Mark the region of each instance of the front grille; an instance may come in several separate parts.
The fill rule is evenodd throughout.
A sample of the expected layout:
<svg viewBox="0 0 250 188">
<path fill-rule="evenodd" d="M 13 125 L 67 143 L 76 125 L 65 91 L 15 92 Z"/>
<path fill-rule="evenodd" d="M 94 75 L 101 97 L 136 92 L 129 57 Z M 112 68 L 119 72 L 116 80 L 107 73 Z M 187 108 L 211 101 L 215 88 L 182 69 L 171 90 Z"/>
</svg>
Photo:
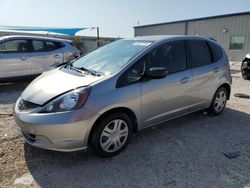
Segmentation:
<svg viewBox="0 0 250 188">
<path fill-rule="evenodd" d="M 21 111 L 28 110 L 30 110 L 40 107 L 40 105 L 27 101 L 21 99 L 18 105 L 18 109 Z"/>
<path fill-rule="evenodd" d="M 28 133 L 22 130 L 23 135 L 25 138 L 27 140 L 32 143 L 34 143 L 36 140 L 36 136 L 33 134 Z"/>
</svg>

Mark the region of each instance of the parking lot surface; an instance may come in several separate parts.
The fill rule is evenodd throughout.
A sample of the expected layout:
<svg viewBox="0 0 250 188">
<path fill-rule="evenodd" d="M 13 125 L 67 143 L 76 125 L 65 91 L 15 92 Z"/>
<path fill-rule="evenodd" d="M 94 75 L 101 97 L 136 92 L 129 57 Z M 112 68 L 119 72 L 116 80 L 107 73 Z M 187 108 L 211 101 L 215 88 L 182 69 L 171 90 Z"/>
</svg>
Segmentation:
<svg viewBox="0 0 250 188">
<path fill-rule="evenodd" d="M 127 149 L 119 155 L 111 158 L 99 158 L 90 151 L 82 151 L 70 153 L 64 153 L 37 149 L 25 144 L 19 135 L 13 117 L 3 113 L 10 112 L 12 104 L 17 99 L 29 82 L 13 83 L 0 85 L 0 182 L 0 187 L 98 187 L 234 187 L 250 187 L 250 99 L 234 97 L 234 93 L 239 93 L 250 95 L 250 81 L 243 80 L 240 76 L 239 67 L 240 63 L 233 63 L 231 67 L 233 82 L 231 97 L 223 114 L 219 116 L 210 116 L 202 111 L 146 129 L 134 135 Z"/>
</svg>

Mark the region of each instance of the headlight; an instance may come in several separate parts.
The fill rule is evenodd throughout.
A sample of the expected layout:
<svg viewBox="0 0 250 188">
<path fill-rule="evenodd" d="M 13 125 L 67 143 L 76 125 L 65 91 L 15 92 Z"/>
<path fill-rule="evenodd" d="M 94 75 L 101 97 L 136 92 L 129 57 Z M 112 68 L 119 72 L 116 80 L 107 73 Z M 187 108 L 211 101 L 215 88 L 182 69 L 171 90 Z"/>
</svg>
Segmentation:
<svg viewBox="0 0 250 188">
<path fill-rule="evenodd" d="M 85 87 L 83 88 L 77 89 L 69 92 L 58 97 L 47 104 L 40 112 L 41 113 L 50 113 L 67 111 L 74 110 L 81 108 L 86 103 L 88 96 L 90 92 L 90 88 L 89 87 Z"/>
</svg>

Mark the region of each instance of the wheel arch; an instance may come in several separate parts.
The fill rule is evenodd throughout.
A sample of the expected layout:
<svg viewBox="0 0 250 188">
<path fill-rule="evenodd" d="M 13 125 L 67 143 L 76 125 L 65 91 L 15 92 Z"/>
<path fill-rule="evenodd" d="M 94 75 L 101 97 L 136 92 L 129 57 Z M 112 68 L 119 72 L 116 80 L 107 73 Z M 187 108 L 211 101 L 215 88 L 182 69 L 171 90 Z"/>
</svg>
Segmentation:
<svg viewBox="0 0 250 188">
<path fill-rule="evenodd" d="M 231 87 L 230 84 L 226 83 L 222 83 L 224 84 L 218 85 L 220 86 L 216 89 L 215 94 L 216 92 L 219 88 L 223 87 L 227 90 L 228 94 L 227 100 L 231 99 L 230 98 L 231 91 Z"/>
<path fill-rule="evenodd" d="M 88 143 L 89 145 L 92 138 L 92 136 L 94 132 L 98 126 L 98 123 L 103 119 L 109 115 L 113 113 L 124 113 L 129 116 L 132 122 L 132 132 L 137 132 L 138 128 L 138 124 L 136 115 L 135 114 L 131 109 L 124 107 L 115 107 L 117 108 L 110 109 L 99 116 L 92 127 L 90 132 L 88 140 Z"/>
</svg>

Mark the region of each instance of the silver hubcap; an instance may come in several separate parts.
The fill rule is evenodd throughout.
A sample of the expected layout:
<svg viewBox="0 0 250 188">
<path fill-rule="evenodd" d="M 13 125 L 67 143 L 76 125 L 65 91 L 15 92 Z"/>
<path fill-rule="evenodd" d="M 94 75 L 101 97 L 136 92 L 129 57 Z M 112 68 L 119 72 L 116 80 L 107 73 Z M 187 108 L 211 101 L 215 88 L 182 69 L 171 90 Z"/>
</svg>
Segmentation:
<svg viewBox="0 0 250 188">
<path fill-rule="evenodd" d="M 126 122 L 120 119 L 115 119 L 108 123 L 103 130 L 101 135 L 100 138 L 100 144 L 103 150 L 107 152 L 113 152 L 117 151 L 123 146 L 127 139 L 129 130 L 128 131 L 128 126 Z"/>
<path fill-rule="evenodd" d="M 214 107 L 217 112 L 220 112 L 225 106 L 227 98 L 226 97 L 226 93 L 224 91 L 220 91 L 216 97 Z"/>
</svg>

